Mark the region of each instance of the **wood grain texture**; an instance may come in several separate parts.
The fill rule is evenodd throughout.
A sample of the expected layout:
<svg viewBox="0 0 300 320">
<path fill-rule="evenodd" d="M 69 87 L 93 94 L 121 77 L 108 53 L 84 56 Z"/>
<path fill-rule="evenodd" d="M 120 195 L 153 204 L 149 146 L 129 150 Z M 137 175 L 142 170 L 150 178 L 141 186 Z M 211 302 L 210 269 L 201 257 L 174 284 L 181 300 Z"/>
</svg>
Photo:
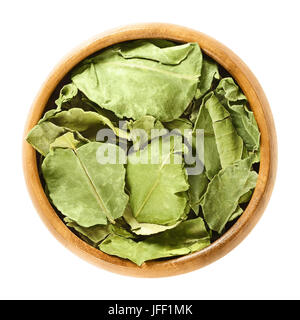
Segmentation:
<svg viewBox="0 0 300 320">
<path fill-rule="evenodd" d="M 246 95 L 259 127 L 261 134 L 261 160 L 258 181 L 252 198 L 245 211 L 235 224 L 220 238 L 204 250 L 185 256 L 164 261 L 152 261 L 145 263 L 140 267 L 129 261 L 116 257 L 110 256 L 90 246 L 79 238 L 67 228 L 57 215 L 46 197 L 39 178 L 35 151 L 24 139 L 23 148 L 23 166 L 26 183 L 33 202 L 40 216 L 49 229 L 60 242 L 76 254 L 89 262 L 107 270 L 128 276 L 145 277 L 160 277 L 171 276 L 189 272 L 207 265 L 224 256 L 241 242 L 253 228 L 261 216 L 270 198 L 275 180 L 277 165 L 277 145 L 275 128 L 271 111 L 265 95 L 259 83 L 253 74 L 241 59 L 235 55 L 232 51 L 212 38 L 200 32 L 176 25 L 157 23 L 148 23 L 127 26 L 112 30 L 101 34 L 77 48 L 63 59 L 54 69 L 42 86 L 31 108 L 25 128 L 24 138 L 41 117 L 48 100 L 56 87 L 67 73 L 82 60 L 97 51 L 111 45 L 124 41 L 146 38 L 161 38 L 184 42 L 197 42 L 203 51 L 226 69 L 236 81 Z"/>
</svg>

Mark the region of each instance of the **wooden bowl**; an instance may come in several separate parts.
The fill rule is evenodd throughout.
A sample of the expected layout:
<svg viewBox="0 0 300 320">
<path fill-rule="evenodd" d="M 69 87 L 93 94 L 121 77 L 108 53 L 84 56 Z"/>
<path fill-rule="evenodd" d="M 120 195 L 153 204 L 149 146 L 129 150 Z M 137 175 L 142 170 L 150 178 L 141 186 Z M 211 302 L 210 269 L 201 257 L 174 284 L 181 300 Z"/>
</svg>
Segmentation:
<svg viewBox="0 0 300 320">
<path fill-rule="evenodd" d="M 242 60 L 226 47 L 212 38 L 200 32 L 176 25 L 156 23 L 147 23 L 127 26 L 107 32 L 101 34 L 77 48 L 57 65 L 41 88 L 30 111 L 25 129 L 25 136 L 41 117 L 48 100 L 55 89 L 67 73 L 82 60 L 101 49 L 123 41 L 146 38 L 162 38 L 182 42 L 197 42 L 203 51 L 226 69 L 238 83 L 248 100 L 257 122 L 261 133 L 261 160 L 257 184 L 251 200 L 243 214 L 227 232 L 209 246 L 201 251 L 185 256 L 163 261 L 152 261 L 145 263 L 140 267 L 127 260 L 108 255 L 92 247 L 78 237 L 68 229 L 55 212 L 48 200 L 43 189 L 38 173 L 36 154 L 35 150 L 24 140 L 23 147 L 23 165 L 26 183 L 33 202 L 40 216 L 49 229 L 60 242 L 76 254 L 88 261 L 104 269 L 124 275 L 142 277 L 161 277 L 182 274 L 202 267 L 224 256 L 243 240 L 259 220 L 269 200 L 274 185 L 277 163 L 277 149 L 276 134 L 272 114 L 266 97 L 258 81 Z"/>
</svg>

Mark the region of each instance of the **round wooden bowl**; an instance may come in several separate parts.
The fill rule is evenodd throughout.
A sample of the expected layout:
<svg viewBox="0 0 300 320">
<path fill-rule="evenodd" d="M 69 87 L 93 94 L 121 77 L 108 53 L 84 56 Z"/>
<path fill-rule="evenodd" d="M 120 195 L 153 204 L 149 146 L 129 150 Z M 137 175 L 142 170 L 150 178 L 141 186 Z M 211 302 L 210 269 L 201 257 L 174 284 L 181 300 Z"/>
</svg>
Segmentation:
<svg viewBox="0 0 300 320">
<path fill-rule="evenodd" d="M 162 38 L 182 42 L 197 42 L 203 51 L 226 69 L 238 83 L 248 100 L 257 122 L 261 133 L 261 160 L 257 184 L 251 200 L 243 214 L 227 232 L 209 246 L 201 251 L 185 256 L 162 261 L 152 261 L 145 263 L 140 267 L 127 260 L 108 255 L 92 247 L 78 237 L 65 225 L 54 211 L 45 194 L 39 177 L 35 150 L 24 140 L 23 147 L 23 164 L 25 178 L 30 195 L 35 206 L 42 219 L 54 236 L 64 245 L 79 256 L 93 264 L 110 271 L 129 276 L 146 277 L 162 277 L 182 274 L 202 267 L 224 256 L 243 240 L 259 220 L 269 200 L 274 185 L 277 163 L 277 149 L 276 134 L 272 114 L 266 97 L 258 81 L 242 60 L 226 47 L 212 38 L 200 32 L 176 25 L 156 23 L 148 23 L 127 26 L 112 30 L 101 34 L 77 48 L 57 65 L 41 88 L 30 111 L 25 129 L 25 137 L 33 126 L 37 124 L 51 95 L 61 81 L 70 70 L 81 61 L 90 55 L 104 48 L 123 41 L 146 38 Z"/>
</svg>

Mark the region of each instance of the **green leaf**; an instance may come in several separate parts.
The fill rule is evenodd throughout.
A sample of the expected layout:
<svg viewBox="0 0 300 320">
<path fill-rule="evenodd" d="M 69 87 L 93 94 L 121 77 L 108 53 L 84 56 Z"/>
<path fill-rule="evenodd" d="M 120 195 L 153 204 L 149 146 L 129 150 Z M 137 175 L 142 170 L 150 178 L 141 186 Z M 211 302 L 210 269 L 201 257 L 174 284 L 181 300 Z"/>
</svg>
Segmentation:
<svg viewBox="0 0 300 320">
<path fill-rule="evenodd" d="M 193 124 L 187 119 L 183 118 L 179 118 L 174 120 L 173 121 L 164 123 L 164 126 L 170 131 L 174 130 L 178 130 L 180 133 L 180 134 L 184 135 L 184 130 L 187 129 L 192 130 L 193 126 Z"/>
<path fill-rule="evenodd" d="M 26 139 L 33 147 L 43 155 L 46 156 L 50 149 L 50 145 L 59 137 L 68 132 L 72 132 L 76 134 L 80 137 L 80 140 L 88 142 L 89 140 L 94 141 L 96 140 L 97 132 L 101 129 L 105 128 L 106 126 L 112 130 L 115 135 L 121 138 L 130 139 L 130 138 L 127 132 L 118 128 L 106 117 L 92 111 L 85 111 L 80 108 L 72 108 L 66 111 L 61 111 L 51 110 L 46 113 L 44 117 L 29 133 Z"/>
<path fill-rule="evenodd" d="M 207 176 L 210 180 L 218 173 L 221 168 L 220 158 L 217 147 L 215 134 L 213 126 L 212 120 L 207 109 L 204 104 L 205 96 L 203 102 L 200 107 L 198 115 L 195 123 L 194 130 L 194 135 L 197 129 L 204 129 L 204 163 L 205 169 Z"/>
<path fill-rule="evenodd" d="M 198 86 L 197 94 L 196 95 L 196 99 L 198 99 L 205 95 L 212 85 L 213 79 L 219 79 L 220 77 L 218 70 L 218 65 L 211 59 L 205 56 L 203 59 L 201 74 L 200 80 Z"/>
<path fill-rule="evenodd" d="M 122 216 L 128 201 L 128 196 L 124 193 L 125 179 L 125 170 L 123 164 L 100 164 L 96 158 L 97 149 L 104 144 L 97 142 L 91 142 L 82 146 L 76 150 L 57 148 L 47 155 L 42 165 L 42 171 L 49 191 L 49 195 L 53 203 L 60 212 L 74 221 L 81 226 L 85 227 L 89 227 L 100 224 L 107 224 L 107 219 L 111 222 Z"/>
<path fill-rule="evenodd" d="M 67 217 L 65 217 L 64 220 L 65 221 L 67 226 L 74 229 L 78 232 L 86 237 L 90 240 L 95 244 L 97 244 L 107 237 L 110 233 L 109 229 L 109 225 L 97 225 L 89 227 L 83 227 L 79 225 L 74 221 Z"/>
<path fill-rule="evenodd" d="M 65 133 L 66 131 L 65 129 L 55 125 L 55 124 L 48 122 L 44 122 L 37 125 L 31 129 L 26 138 L 26 141 L 32 145 L 36 150 L 44 156 L 46 156 L 49 151 L 50 146 L 55 140 L 57 138 Z"/>
<path fill-rule="evenodd" d="M 48 121 L 60 127 L 66 128 L 66 129 L 79 132 L 86 138 L 90 140 L 95 140 L 98 131 L 106 126 L 108 127 L 118 136 L 126 139 L 128 136 L 126 132 L 114 126 L 112 122 L 107 118 L 95 112 L 89 111 L 84 111 L 79 108 L 73 108 L 66 111 L 62 111 L 48 118 Z"/>
<path fill-rule="evenodd" d="M 231 116 L 234 125 L 238 134 L 243 140 L 248 151 L 253 152 L 259 150 L 260 137 L 260 133 L 258 128 L 257 123 L 252 112 L 248 109 L 246 105 L 247 101 L 245 97 L 238 86 L 237 86 L 232 78 L 226 78 L 221 80 L 218 86 L 215 91 L 217 95 L 222 103 L 227 109 Z"/>
<path fill-rule="evenodd" d="M 181 220 L 172 225 L 164 225 L 145 223 L 141 223 L 136 220 L 132 213 L 132 211 L 129 205 L 128 205 L 124 212 L 123 217 L 128 224 L 130 225 L 132 232 L 138 235 L 149 235 L 158 233 L 171 229 L 175 228 L 180 222 L 181 224 Z"/>
<path fill-rule="evenodd" d="M 102 116 L 108 118 L 111 122 L 118 121 L 118 119 L 113 112 L 104 109 L 88 99 L 82 92 L 78 91 L 77 87 L 72 83 L 70 83 L 63 86 L 60 91 L 59 98 L 55 102 L 58 108 L 47 111 L 39 122 L 40 123 L 45 121 L 54 116 L 58 113 L 63 110 L 69 110 L 73 108 L 80 108 L 84 111 L 92 111 L 96 112 Z"/>
<path fill-rule="evenodd" d="M 138 242 L 118 236 L 110 236 L 101 243 L 99 247 L 105 253 L 123 258 L 128 259 L 140 266 L 146 261 L 166 257 L 170 257 L 184 255 L 203 249 L 210 244 L 210 237 L 201 218 L 190 220 L 183 222 L 173 229 L 149 237 L 145 240 Z"/>
<path fill-rule="evenodd" d="M 250 190 L 240 197 L 239 202 L 239 204 L 246 203 L 250 201 L 253 193 L 253 189 Z"/>
<path fill-rule="evenodd" d="M 135 151 L 136 150 L 137 150 L 151 139 L 153 139 L 156 137 L 166 134 L 167 132 L 164 128 L 163 124 L 158 120 L 151 116 L 144 116 L 138 120 L 134 121 L 132 121 L 132 120 L 128 122 L 128 128 L 130 132 L 130 140 L 133 141 Z M 152 133 L 154 132 L 150 132 L 154 129 L 159 130 L 156 135 Z"/>
<path fill-rule="evenodd" d="M 228 221 L 229 222 L 230 222 L 236 219 L 237 218 L 243 213 L 243 209 L 239 206 L 237 206 L 236 210 L 233 212 Z"/>
<path fill-rule="evenodd" d="M 237 161 L 236 163 L 223 169 L 212 179 L 207 188 L 207 190 L 202 199 L 201 203 L 204 217 L 208 225 L 211 229 L 221 233 L 229 219 L 236 209 L 242 195 L 255 187 L 257 178 L 257 173 L 254 171 L 250 171 L 252 163 L 252 158 L 248 158 L 246 159 Z"/>
<path fill-rule="evenodd" d="M 76 86 L 72 83 L 71 83 L 64 86 L 63 87 L 60 91 L 59 97 L 55 102 L 58 108 L 58 110 L 61 110 L 63 104 L 68 102 L 74 98 L 78 94 L 78 90 Z"/>
<path fill-rule="evenodd" d="M 51 150 L 55 148 L 69 148 L 76 149 L 80 142 L 79 140 L 75 139 L 74 134 L 71 132 L 67 132 L 61 136 L 57 138 L 56 138 L 54 142 L 50 144 L 50 148 L 49 149 Z"/>
<path fill-rule="evenodd" d="M 187 58 L 190 52 L 190 44 L 176 45 L 170 41 L 167 46 L 165 42 L 163 46 L 161 46 L 161 43 L 156 43 L 152 40 L 137 40 L 135 41 L 127 42 L 121 45 L 116 45 L 116 50 L 123 58 L 130 59 L 137 58 L 151 60 L 164 64 L 169 65 L 176 65 L 180 64 L 183 60 Z"/>
<path fill-rule="evenodd" d="M 205 103 L 205 107 L 206 107 L 212 120 L 213 131 L 214 131 L 216 142 L 222 168 L 226 168 L 228 166 L 232 164 L 236 161 L 241 159 L 243 151 L 243 142 L 242 138 L 238 135 L 232 123 L 229 113 L 219 101 L 213 93 Z"/>
<path fill-rule="evenodd" d="M 48 110 L 39 121 L 38 124 L 39 124 L 46 121 L 50 118 L 54 116 L 64 108 L 68 109 L 75 106 L 75 107 L 79 107 L 79 105 L 82 109 L 84 106 L 81 100 L 81 97 L 76 86 L 74 84 L 70 83 L 70 84 L 65 85 L 61 88 L 60 92 L 59 97 L 55 102 L 57 106 L 57 108 Z"/>
<path fill-rule="evenodd" d="M 233 105 L 228 107 L 231 115 L 232 121 L 235 127 L 238 134 L 243 140 L 248 151 L 253 152 L 259 150 L 260 140 L 260 133 L 258 128 L 257 123 L 254 117 L 253 112 L 249 111 L 245 105 Z"/>
<path fill-rule="evenodd" d="M 189 175 L 188 180 L 190 187 L 188 191 L 189 198 L 189 202 L 190 206 L 197 216 L 199 213 L 199 209 L 200 201 L 206 190 L 208 185 L 209 181 L 205 173 L 204 172 L 199 175 Z"/>
<path fill-rule="evenodd" d="M 187 202 L 186 196 L 184 192 L 189 188 L 181 154 L 175 153 L 176 148 L 174 144 L 168 145 L 168 140 L 159 138 L 148 144 L 146 148 L 128 156 L 127 175 L 127 181 L 130 193 L 130 203 L 134 216 L 139 222 L 166 225 L 171 225 L 180 220 L 184 212 Z M 156 164 L 151 164 L 151 157 L 156 160 Z M 180 143 L 179 151 L 182 147 L 182 143 Z M 141 163 L 136 163 L 136 159 Z"/>
<path fill-rule="evenodd" d="M 124 228 L 115 224 L 101 225 L 97 225 L 89 227 L 83 227 L 79 225 L 74 221 L 67 217 L 65 217 L 64 220 L 67 226 L 76 230 L 79 234 L 83 236 L 83 239 L 88 238 L 90 242 L 91 241 L 93 246 L 96 246 L 110 234 L 114 234 L 127 238 L 135 238 L 135 236 L 129 232 Z"/>
<path fill-rule="evenodd" d="M 113 111 L 120 118 L 124 117 L 138 119 L 146 115 L 150 115 L 161 121 L 171 121 L 179 117 L 189 105 L 195 95 L 199 78 L 201 72 L 202 56 L 199 46 L 195 43 L 191 43 L 164 48 L 160 48 L 146 41 L 135 41 L 131 43 L 119 44 L 103 51 L 99 55 L 84 61 L 80 67 L 73 73 L 72 80 L 77 88 L 81 91 L 91 100 L 103 108 Z"/>
<path fill-rule="evenodd" d="M 123 225 L 111 224 L 107 227 L 109 227 L 110 233 L 116 234 L 116 235 L 131 239 L 137 238 L 136 237 L 136 236 L 127 230 Z M 120 220 L 119 218 L 118 220 Z"/>
<path fill-rule="evenodd" d="M 240 88 L 236 85 L 233 79 L 229 77 L 221 79 L 216 89 L 216 93 L 219 95 L 224 96 L 224 98 L 230 101 L 233 101 L 246 100 L 246 99 L 245 95 L 242 92 Z"/>
<path fill-rule="evenodd" d="M 195 125 L 197 119 L 199 114 L 200 108 L 203 104 L 204 97 L 202 98 L 197 100 L 193 100 L 190 106 L 187 110 L 189 110 L 188 117 L 188 118 L 193 125 Z"/>
</svg>

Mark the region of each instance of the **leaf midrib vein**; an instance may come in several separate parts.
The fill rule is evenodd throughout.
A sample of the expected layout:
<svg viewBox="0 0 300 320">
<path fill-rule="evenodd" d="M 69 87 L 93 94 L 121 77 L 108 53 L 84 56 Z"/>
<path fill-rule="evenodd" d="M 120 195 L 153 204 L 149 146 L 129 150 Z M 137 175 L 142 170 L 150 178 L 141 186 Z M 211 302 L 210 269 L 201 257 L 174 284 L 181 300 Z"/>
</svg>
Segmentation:
<svg viewBox="0 0 300 320">
<path fill-rule="evenodd" d="M 130 68 L 142 69 L 160 73 L 164 74 L 178 78 L 192 81 L 196 81 L 198 78 L 198 76 L 196 75 L 189 75 L 181 74 L 173 72 L 160 69 L 131 63 L 130 64 L 126 64 L 118 62 L 106 62 L 102 64 L 113 65 L 115 65 Z"/>
<path fill-rule="evenodd" d="M 95 184 L 94 184 L 92 179 L 89 174 L 87 169 L 84 164 L 81 160 L 78 154 L 74 148 L 73 151 L 78 160 L 81 167 L 85 173 L 85 175 L 92 189 L 96 199 L 98 203 L 104 212 L 107 218 L 110 222 L 114 224 L 115 222 L 113 218 L 106 207 L 101 197 L 97 191 Z"/>
<path fill-rule="evenodd" d="M 146 196 L 140 207 L 135 216 L 136 217 L 140 214 L 143 209 L 151 196 L 156 188 L 160 181 L 161 176 L 161 172 L 164 167 L 166 164 L 166 162 L 173 151 L 174 150 L 174 146 L 172 149 L 172 150 L 165 158 L 162 162 L 161 166 L 160 166 L 158 171 L 158 175 L 153 185 Z"/>
</svg>

